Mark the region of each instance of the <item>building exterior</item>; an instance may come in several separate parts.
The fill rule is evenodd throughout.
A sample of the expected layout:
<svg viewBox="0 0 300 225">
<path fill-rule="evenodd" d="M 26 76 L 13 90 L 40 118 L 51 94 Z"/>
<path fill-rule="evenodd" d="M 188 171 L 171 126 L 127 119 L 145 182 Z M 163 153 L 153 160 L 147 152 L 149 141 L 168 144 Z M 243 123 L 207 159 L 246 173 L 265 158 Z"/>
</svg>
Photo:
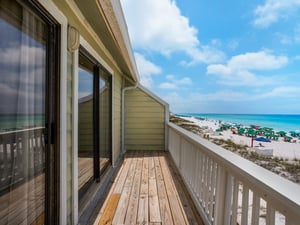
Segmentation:
<svg viewBox="0 0 300 225">
<path fill-rule="evenodd" d="M 189 194 L 204 224 L 278 224 L 278 217 L 285 224 L 298 224 L 300 207 L 299 186 L 276 175 L 216 145 L 169 122 L 169 105 L 140 84 L 123 14 L 119 0 L 0 0 L 0 7 L 0 224 L 87 224 L 93 221 L 93 213 L 109 194 L 109 186 L 120 165 L 127 150 L 134 150 L 132 154 L 141 155 L 139 151 L 160 151 L 167 150 L 179 172 Z M 172 195 L 166 197 L 180 200 L 171 179 L 175 172 L 170 173 L 167 163 L 163 163 L 164 169 Z M 156 214 L 164 213 L 164 207 L 159 208 L 157 195 Z M 151 165 L 153 174 L 159 153 L 153 152 L 156 158 Z M 176 212 L 185 208 L 178 203 L 173 220 L 177 222 Z M 161 172 L 157 182 L 164 184 Z M 127 172 L 136 173 L 126 164 Z M 151 183 L 155 184 L 156 180 L 151 175 Z M 122 174 L 124 182 L 126 175 Z"/>
<path fill-rule="evenodd" d="M 0 37 L 1 41 L 0 64 L 0 162 L 1 166 L 0 197 L 0 224 L 85 224 L 89 219 L 92 209 L 106 193 L 109 179 L 114 173 L 122 159 L 123 154 L 127 149 L 142 150 L 166 150 L 167 140 L 168 105 L 148 90 L 139 84 L 139 78 L 119 0 L 32 0 L 28 1 L 2 0 L 0 4 Z"/>
</svg>

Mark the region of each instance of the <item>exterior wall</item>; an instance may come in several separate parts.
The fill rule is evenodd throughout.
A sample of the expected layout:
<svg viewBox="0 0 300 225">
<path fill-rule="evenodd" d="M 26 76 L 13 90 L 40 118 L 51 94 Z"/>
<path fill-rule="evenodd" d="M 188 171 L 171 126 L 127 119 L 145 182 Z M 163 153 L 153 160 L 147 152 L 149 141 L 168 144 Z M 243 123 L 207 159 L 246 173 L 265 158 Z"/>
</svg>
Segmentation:
<svg viewBox="0 0 300 225">
<path fill-rule="evenodd" d="M 125 94 L 125 150 L 165 150 L 165 111 L 166 107 L 144 91 L 139 88 L 128 90 Z"/>
<path fill-rule="evenodd" d="M 93 136 L 90 134 L 93 134 L 93 117 L 92 119 L 93 111 L 93 107 L 92 103 L 93 103 L 92 99 L 90 100 L 79 103 L 78 110 L 78 144 L 79 142 L 78 150 L 79 148 L 81 152 L 91 152 L 91 149 L 93 149 Z"/>
<path fill-rule="evenodd" d="M 80 38 L 80 42 L 89 52 L 94 57 L 112 74 L 113 91 L 112 96 L 112 130 L 113 163 L 117 161 L 121 155 L 122 135 L 122 91 L 125 81 L 123 73 L 132 81 L 136 79 L 135 74 L 131 74 L 132 70 L 125 65 L 128 61 L 124 62 L 119 65 L 114 54 L 117 51 L 110 51 L 110 46 L 104 46 L 101 39 L 82 14 L 74 1 L 56 0 L 49 1 L 45 0 L 38 0 L 41 4 L 61 25 L 61 38 L 60 42 L 61 48 L 60 56 L 61 60 L 61 66 L 60 70 L 61 82 L 60 93 L 61 97 L 60 108 L 61 121 L 60 148 L 60 203 L 59 210 L 60 224 L 77 224 L 78 222 L 78 167 L 77 163 L 78 139 L 84 137 L 77 131 L 92 129 L 81 124 L 77 124 L 78 121 L 83 121 L 83 119 L 78 117 L 80 110 L 91 110 L 91 107 L 78 107 L 77 97 L 78 93 L 77 87 L 78 59 L 78 50 L 71 52 L 67 51 L 68 26 L 73 26 L 79 32 Z M 126 149 L 134 149 L 165 150 L 165 106 L 140 89 L 126 92 L 125 128 L 125 133 Z M 103 36 L 110 36 L 103 33 Z"/>
<path fill-rule="evenodd" d="M 113 77 L 113 104 L 113 119 L 112 117 L 113 125 L 113 159 L 113 163 L 117 161 L 120 155 L 121 151 L 121 121 L 122 101 L 122 96 L 121 98 L 122 92 L 122 78 L 120 75 L 116 74 Z"/>
</svg>

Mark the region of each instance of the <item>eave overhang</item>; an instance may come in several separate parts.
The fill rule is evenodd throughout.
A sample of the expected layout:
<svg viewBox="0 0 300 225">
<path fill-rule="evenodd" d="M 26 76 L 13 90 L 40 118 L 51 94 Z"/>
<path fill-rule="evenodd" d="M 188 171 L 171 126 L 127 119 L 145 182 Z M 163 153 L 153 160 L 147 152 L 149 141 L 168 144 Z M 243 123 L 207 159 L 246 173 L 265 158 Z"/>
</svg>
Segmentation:
<svg viewBox="0 0 300 225">
<path fill-rule="evenodd" d="M 135 82 L 139 82 L 139 77 L 130 41 L 127 27 L 122 9 L 119 0 L 84 0 L 86 1 L 79 0 L 75 0 L 76 4 L 101 41 L 117 63 L 123 74 L 130 80 Z"/>
</svg>

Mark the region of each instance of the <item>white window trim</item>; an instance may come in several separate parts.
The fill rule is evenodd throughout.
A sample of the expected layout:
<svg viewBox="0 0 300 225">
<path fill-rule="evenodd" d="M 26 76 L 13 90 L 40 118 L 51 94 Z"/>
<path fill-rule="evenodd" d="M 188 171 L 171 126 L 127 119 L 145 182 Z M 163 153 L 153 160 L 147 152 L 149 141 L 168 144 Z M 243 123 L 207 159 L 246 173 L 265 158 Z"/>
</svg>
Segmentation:
<svg viewBox="0 0 300 225">
<path fill-rule="evenodd" d="M 112 118 L 111 122 L 112 132 L 112 144 L 111 142 L 112 150 L 112 166 L 115 167 L 114 152 L 115 148 L 114 143 L 114 121 L 113 117 L 114 113 L 114 89 L 114 71 L 105 61 L 93 48 L 81 35 L 80 37 L 80 45 L 84 47 L 101 65 L 102 66 L 111 74 L 112 78 Z M 76 69 L 76 80 L 78 86 L 78 60 L 76 65 L 75 63 Z M 78 105 L 76 109 L 75 109 L 77 117 L 75 118 L 78 118 Z M 77 174 L 78 172 L 78 168 L 76 168 Z M 77 52 L 77 58 L 79 53 L 80 52 Z M 77 96 L 78 94 L 78 89 L 77 91 Z"/>
<path fill-rule="evenodd" d="M 67 156 L 66 151 L 67 145 L 66 141 L 67 134 L 66 114 L 67 110 L 66 106 L 67 96 L 67 28 L 68 24 L 67 19 L 53 3 L 47 0 L 38 0 L 41 5 L 57 20 L 61 27 L 60 46 L 61 46 L 60 51 L 60 126 L 60 142 L 59 144 L 60 154 L 60 212 L 59 219 L 60 217 L 60 224 L 67 224 L 67 162 Z"/>
<path fill-rule="evenodd" d="M 78 202 L 78 101 L 77 103 L 78 95 L 78 83 L 79 61 L 79 50 L 74 51 L 73 63 L 74 67 L 73 68 L 74 71 L 73 76 L 73 129 L 73 146 L 74 152 L 73 157 L 74 155 L 73 162 L 73 192 L 74 200 L 73 198 L 74 210 L 74 224 L 78 224 L 78 211 L 79 207 Z M 80 35 L 80 45 L 84 47 L 108 72 L 112 75 L 112 115 L 114 112 L 114 72 L 112 68 L 108 66 L 106 62 L 100 56 L 84 38 Z M 112 120 L 112 158 L 112 164 L 114 168 L 114 134 L 113 117 Z"/>
</svg>

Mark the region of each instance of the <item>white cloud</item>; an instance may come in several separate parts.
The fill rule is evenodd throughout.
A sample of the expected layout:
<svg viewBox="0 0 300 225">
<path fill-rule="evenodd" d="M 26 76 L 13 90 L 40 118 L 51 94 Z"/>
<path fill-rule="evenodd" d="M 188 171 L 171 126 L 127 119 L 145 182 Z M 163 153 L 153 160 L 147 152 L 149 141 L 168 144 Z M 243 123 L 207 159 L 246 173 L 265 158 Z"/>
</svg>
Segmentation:
<svg viewBox="0 0 300 225">
<path fill-rule="evenodd" d="M 159 85 L 159 88 L 164 89 L 177 89 L 181 88 L 185 86 L 188 86 L 192 84 L 192 80 L 188 77 L 185 77 L 181 79 L 176 79 L 174 75 L 169 75 L 166 77 L 169 81 L 170 82 L 165 82 Z"/>
<path fill-rule="evenodd" d="M 221 112 L 227 112 L 231 113 L 235 112 L 244 113 L 249 113 L 248 109 L 249 110 L 253 110 L 254 113 L 257 109 L 252 107 L 261 107 L 258 109 L 270 112 L 278 107 L 273 103 L 275 102 L 279 104 L 299 104 L 299 100 L 298 95 L 300 91 L 300 87 L 294 86 L 280 86 L 273 89 L 262 89 L 256 92 L 242 91 L 225 90 L 221 90 L 216 92 L 210 92 L 206 93 L 202 92 L 195 92 L 185 96 L 176 92 L 172 92 L 164 97 L 165 101 L 169 102 L 172 111 L 177 112 Z M 255 105 L 258 101 L 259 105 Z M 248 105 L 251 108 L 247 108 Z M 238 107 L 233 109 L 232 107 Z M 236 111 L 237 109 L 241 111 Z"/>
<path fill-rule="evenodd" d="M 182 15 L 174 0 L 121 0 L 128 27 L 133 46 L 137 49 L 141 49 L 149 51 L 157 52 L 166 56 L 168 56 L 175 52 L 183 52 L 190 57 L 191 62 L 185 62 L 186 65 L 194 64 L 199 62 L 212 63 L 223 61 L 225 57 L 223 52 L 219 51 L 213 46 L 209 46 L 201 45 L 197 35 L 198 31 L 195 27 L 191 26 L 188 18 Z"/>
<path fill-rule="evenodd" d="M 259 5 L 254 11 L 254 13 L 256 17 L 253 23 L 255 27 L 262 28 L 266 28 L 270 26 L 271 24 L 275 23 L 281 19 L 285 19 L 288 17 L 300 7 L 300 0 L 266 0 L 265 4 L 263 5 Z"/>
<path fill-rule="evenodd" d="M 252 72 L 255 71 L 260 71 L 273 70 L 281 68 L 285 66 L 288 62 L 288 58 L 285 56 L 276 56 L 271 54 L 266 51 L 261 51 L 259 52 L 255 52 L 247 53 L 235 56 L 230 59 L 225 65 L 221 64 L 212 64 L 207 67 L 207 74 L 211 74 L 216 75 L 220 78 L 219 82 L 226 85 L 235 86 L 261 86 L 274 83 L 273 77 L 258 76 Z"/>
<path fill-rule="evenodd" d="M 230 42 L 229 40 L 228 47 L 229 49 L 234 50 L 238 48 L 239 44 L 240 43 L 236 40 L 231 40 Z"/>
<path fill-rule="evenodd" d="M 299 100 L 300 87 L 292 86 L 283 86 L 281 87 L 277 87 L 270 91 L 265 93 L 258 96 L 256 97 L 259 98 L 267 98 L 272 97 L 289 98 L 294 98 Z"/>
<path fill-rule="evenodd" d="M 300 44 L 300 24 L 297 24 L 294 28 L 293 32 L 289 33 L 290 34 L 285 34 L 278 32 L 275 34 L 279 39 L 282 44 L 289 45 L 296 44 Z"/>
<path fill-rule="evenodd" d="M 0 62 L 7 65 L 22 65 L 33 66 L 37 67 L 45 64 L 45 49 L 38 47 L 25 45 L 21 45 L 19 46 L 9 47 L 0 49 Z M 26 57 L 20 57 L 22 56 L 20 55 L 24 56 Z"/>
<path fill-rule="evenodd" d="M 135 53 L 135 57 L 140 77 L 140 82 L 146 87 L 150 88 L 152 85 L 153 84 L 152 75 L 160 74 L 162 70 L 162 69 L 153 63 L 149 61 L 142 55 L 138 53 Z"/>
<path fill-rule="evenodd" d="M 295 43 L 300 43 L 300 24 L 299 24 L 295 27 L 294 32 L 294 39 Z"/>
<path fill-rule="evenodd" d="M 288 63 L 288 58 L 285 56 L 275 56 L 265 51 L 261 51 L 259 52 L 253 52 L 247 53 L 232 57 L 230 61 L 229 59 L 228 65 L 230 68 L 237 69 L 261 70 L 271 70 L 280 68 Z"/>
</svg>

